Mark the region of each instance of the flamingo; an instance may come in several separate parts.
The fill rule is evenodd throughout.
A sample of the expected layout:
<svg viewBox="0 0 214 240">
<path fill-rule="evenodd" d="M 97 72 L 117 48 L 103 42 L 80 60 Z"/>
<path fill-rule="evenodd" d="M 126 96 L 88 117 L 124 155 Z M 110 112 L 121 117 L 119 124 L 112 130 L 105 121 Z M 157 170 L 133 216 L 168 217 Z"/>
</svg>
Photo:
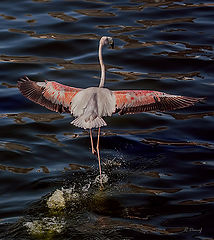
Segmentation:
<svg viewBox="0 0 214 240">
<path fill-rule="evenodd" d="M 18 81 L 18 87 L 22 95 L 34 102 L 43 106 L 50 110 L 62 113 L 64 112 L 72 114 L 75 118 L 71 123 L 77 127 L 89 129 L 90 135 L 92 153 L 97 155 L 99 167 L 99 174 L 101 185 L 102 183 L 102 175 L 100 153 L 99 149 L 100 133 L 100 128 L 107 125 L 103 118 L 106 116 L 110 116 L 115 113 L 119 113 L 121 115 L 152 111 L 159 111 L 163 112 L 188 107 L 205 99 L 203 98 L 199 98 L 173 95 L 166 93 L 157 91 L 145 90 L 126 90 L 114 91 L 104 88 L 105 76 L 105 67 L 102 56 L 102 50 L 104 45 L 110 45 L 113 49 L 114 45 L 113 39 L 110 37 L 104 36 L 100 39 L 99 46 L 99 61 L 101 68 L 101 77 L 99 87 L 91 87 L 84 89 L 63 85 L 54 81 L 36 82 L 31 80 L 26 76 Z M 93 142 L 92 129 L 95 129 L 98 128 L 96 151 Z"/>
</svg>

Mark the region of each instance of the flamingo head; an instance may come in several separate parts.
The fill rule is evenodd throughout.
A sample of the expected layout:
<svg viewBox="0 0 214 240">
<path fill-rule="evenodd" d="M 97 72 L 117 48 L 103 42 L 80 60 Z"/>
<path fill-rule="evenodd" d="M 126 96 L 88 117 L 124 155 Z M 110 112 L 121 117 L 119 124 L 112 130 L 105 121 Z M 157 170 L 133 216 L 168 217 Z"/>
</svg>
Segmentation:
<svg viewBox="0 0 214 240">
<path fill-rule="evenodd" d="M 112 37 L 103 36 L 100 40 L 100 44 L 105 45 L 110 45 L 113 50 L 114 46 L 114 42 Z"/>
</svg>

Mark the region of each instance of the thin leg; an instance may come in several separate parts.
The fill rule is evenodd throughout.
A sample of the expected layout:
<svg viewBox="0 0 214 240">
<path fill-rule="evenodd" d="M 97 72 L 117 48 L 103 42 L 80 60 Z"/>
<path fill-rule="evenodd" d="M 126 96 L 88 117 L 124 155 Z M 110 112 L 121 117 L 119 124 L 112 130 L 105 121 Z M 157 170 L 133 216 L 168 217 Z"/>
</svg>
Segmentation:
<svg viewBox="0 0 214 240">
<path fill-rule="evenodd" d="M 92 154 L 96 154 L 96 150 L 94 149 L 93 140 L 92 134 L 92 130 L 90 128 L 90 132 L 91 146 Z"/>
<path fill-rule="evenodd" d="M 101 163 L 99 149 L 99 145 L 100 131 L 100 127 L 98 130 L 97 146 L 97 154 L 99 165 L 100 178 L 100 182 L 102 186 L 102 178 Z"/>
</svg>

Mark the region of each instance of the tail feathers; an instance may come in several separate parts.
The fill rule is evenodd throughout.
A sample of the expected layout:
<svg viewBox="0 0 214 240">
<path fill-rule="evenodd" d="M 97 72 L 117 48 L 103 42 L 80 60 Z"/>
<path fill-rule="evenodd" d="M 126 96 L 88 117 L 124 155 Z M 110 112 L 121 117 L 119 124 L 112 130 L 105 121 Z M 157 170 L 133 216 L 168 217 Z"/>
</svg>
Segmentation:
<svg viewBox="0 0 214 240">
<path fill-rule="evenodd" d="M 71 124 L 75 125 L 76 127 L 80 127 L 86 129 L 98 128 L 104 126 L 106 126 L 107 125 L 105 121 L 100 117 L 98 116 L 93 120 L 86 121 L 85 116 L 83 115 L 81 116 L 80 116 L 72 121 Z"/>
</svg>

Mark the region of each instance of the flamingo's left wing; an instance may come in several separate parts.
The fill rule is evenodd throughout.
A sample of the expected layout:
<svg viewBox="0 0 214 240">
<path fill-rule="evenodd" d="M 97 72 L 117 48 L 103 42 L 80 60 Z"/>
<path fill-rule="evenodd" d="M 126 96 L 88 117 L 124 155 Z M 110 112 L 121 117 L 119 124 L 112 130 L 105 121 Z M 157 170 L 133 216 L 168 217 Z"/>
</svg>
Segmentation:
<svg viewBox="0 0 214 240">
<path fill-rule="evenodd" d="M 121 91 L 113 91 L 114 96 L 115 94 L 116 102 L 116 113 L 117 111 L 120 115 L 127 114 L 132 114 L 141 112 L 156 111 L 168 111 L 187 107 L 193 105 L 197 102 L 205 100 L 202 98 L 197 98 L 181 96 L 167 94 L 162 92 L 145 90 L 123 90 Z"/>
<path fill-rule="evenodd" d="M 32 101 L 45 107 L 49 109 L 50 110 L 55 111 L 60 113 L 65 112 L 70 113 L 70 104 L 73 98 L 81 89 L 68 86 L 52 81 L 39 82 L 35 82 L 31 80 L 27 77 L 21 79 L 18 83 L 18 87 L 21 93 L 26 97 Z"/>
</svg>

